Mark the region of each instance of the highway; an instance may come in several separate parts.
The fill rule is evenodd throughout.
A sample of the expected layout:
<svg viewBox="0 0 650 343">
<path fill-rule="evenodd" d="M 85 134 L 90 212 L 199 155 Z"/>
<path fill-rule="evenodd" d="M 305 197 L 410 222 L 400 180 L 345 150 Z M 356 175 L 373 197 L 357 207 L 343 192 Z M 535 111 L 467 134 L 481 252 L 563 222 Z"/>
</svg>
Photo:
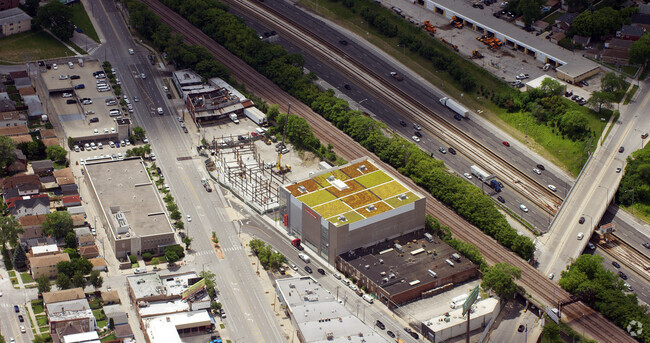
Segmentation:
<svg viewBox="0 0 650 343">
<path fill-rule="evenodd" d="M 192 248 L 186 260 L 192 260 L 191 266 L 181 269 L 199 272 L 203 269 L 211 271 L 220 277 L 216 281 L 220 299 L 228 315 L 225 322 L 229 332 L 238 335 L 232 338 L 247 342 L 278 342 L 286 340 L 265 297 L 256 275 L 249 265 L 246 255 L 237 237 L 235 227 L 225 208 L 229 206 L 218 192 L 206 193 L 200 183 L 200 179 L 205 176 L 203 159 L 196 156 L 194 148 L 198 139 L 194 127 L 191 134 L 184 134 L 177 122 L 176 111 L 163 94 L 161 77 L 166 74 L 151 67 L 147 59 L 145 50 L 133 42 L 114 1 L 104 0 L 94 6 L 94 13 L 98 22 L 104 23 L 103 31 L 106 41 L 93 55 L 98 58 L 105 56 L 113 64 L 122 82 L 122 89 L 131 99 L 137 95 L 143 101 L 133 102 L 136 111 L 134 117 L 135 125 L 143 126 L 157 156 L 157 164 L 162 170 L 166 181 L 170 186 L 175 200 L 184 216 L 190 214 L 194 221 L 185 223 L 188 235 L 193 238 Z M 217 259 L 209 239 L 212 231 L 216 232 L 224 250 L 228 251 L 224 260 Z M 163 107 L 165 115 L 151 114 L 151 108 Z M 136 55 L 128 55 L 128 48 L 136 49 Z M 140 73 L 145 73 L 145 80 L 140 77 Z M 177 160 L 185 157 L 192 157 L 187 160 Z"/>
</svg>

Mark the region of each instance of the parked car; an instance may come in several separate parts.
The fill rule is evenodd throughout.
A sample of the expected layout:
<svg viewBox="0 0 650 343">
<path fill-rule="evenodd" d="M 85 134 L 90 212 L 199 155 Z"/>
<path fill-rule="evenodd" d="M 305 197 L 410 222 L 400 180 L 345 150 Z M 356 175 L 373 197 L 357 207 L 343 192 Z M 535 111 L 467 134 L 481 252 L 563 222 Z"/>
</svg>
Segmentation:
<svg viewBox="0 0 650 343">
<path fill-rule="evenodd" d="M 583 216 L 584 217 L 580 217 L 579 222 L 579 224 L 583 224 L 585 221 L 585 217 Z"/>
<path fill-rule="evenodd" d="M 612 265 L 617 268 L 620 268 L 621 267 L 619 263 L 615 261 L 612 261 Z"/>
<path fill-rule="evenodd" d="M 379 320 L 376 321 L 376 326 L 382 330 L 386 329 L 385 328 L 385 325 Z"/>
<path fill-rule="evenodd" d="M 304 270 L 308 273 L 311 274 L 313 272 L 311 268 L 309 266 L 305 266 Z"/>
</svg>

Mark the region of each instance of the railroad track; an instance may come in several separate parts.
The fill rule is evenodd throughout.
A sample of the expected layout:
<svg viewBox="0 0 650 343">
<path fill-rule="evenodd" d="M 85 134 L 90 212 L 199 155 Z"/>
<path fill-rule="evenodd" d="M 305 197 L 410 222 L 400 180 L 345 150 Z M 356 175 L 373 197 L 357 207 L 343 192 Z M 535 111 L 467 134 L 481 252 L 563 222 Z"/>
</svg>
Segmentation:
<svg viewBox="0 0 650 343">
<path fill-rule="evenodd" d="M 368 91 L 374 96 L 415 122 L 421 123 L 440 139 L 458 148 L 471 160 L 484 167 L 489 166 L 488 170 L 498 171 L 500 180 L 536 204 L 547 213 L 554 215 L 560 205 L 562 200 L 558 195 L 523 172 L 491 150 L 451 123 L 448 119 L 434 112 L 392 82 L 388 81 L 381 75 L 368 67 L 361 61 L 357 61 L 336 45 L 324 40 L 317 32 L 294 21 L 289 17 L 264 2 L 250 2 L 243 0 L 225 0 L 225 2 L 245 11 L 262 22 L 266 21 L 275 29 L 282 31 L 292 38 L 292 42 L 321 55 L 321 62 L 326 63 L 337 69 L 345 72 L 348 77 L 355 79 Z"/>
<path fill-rule="evenodd" d="M 371 156 L 381 167 L 395 175 L 401 182 L 425 195 L 427 203 L 427 213 L 439 219 L 442 224 L 450 227 L 455 236 L 467 242 L 475 242 L 487 262 L 491 264 L 505 262 L 517 267 L 522 271 L 522 277 L 518 282 L 530 294 L 541 303 L 551 305 L 562 299 L 568 298 L 569 294 L 525 262 L 474 226 L 468 223 L 461 217 L 436 199 L 409 179 L 368 151 L 304 104 L 282 90 L 276 85 L 214 41 L 178 14 L 157 0 L 140 0 L 146 4 L 168 25 L 176 32 L 183 34 L 187 43 L 203 46 L 221 62 L 228 66 L 234 78 L 246 85 L 247 89 L 271 103 L 277 103 L 282 111 L 287 111 L 287 105 L 291 102 L 292 109 L 308 121 L 315 135 L 324 141 L 332 143 L 337 154 L 349 160 L 364 156 Z M 601 342 L 636 342 L 622 330 L 601 315 L 582 303 L 575 303 L 563 308 L 564 320 L 578 332 L 584 328 L 587 335 Z"/>
</svg>

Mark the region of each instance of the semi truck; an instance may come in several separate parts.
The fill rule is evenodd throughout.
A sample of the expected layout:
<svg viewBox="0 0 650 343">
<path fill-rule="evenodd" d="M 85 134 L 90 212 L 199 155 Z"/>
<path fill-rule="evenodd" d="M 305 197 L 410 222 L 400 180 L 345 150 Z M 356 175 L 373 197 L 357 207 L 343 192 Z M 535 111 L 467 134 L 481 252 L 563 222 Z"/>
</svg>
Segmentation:
<svg viewBox="0 0 650 343">
<path fill-rule="evenodd" d="M 249 107 L 244 109 L 244 113 L 251 121 L 255 122 L 258 126 L 263 126 L 267 124 L 267 119 L 265 114 L 261 111 L 255 107 Z"/>
<path fill-rule="evenodd" d="M 477 177 L 481 181 L 486 184 L 491 188 L 498 192 L 502 191 L 503 184 L 497 180 L 496 180 L 495 176 L 488 173 L 481 168 L 473 164 L 470 168 L 471 174 Z"/>
<path fill-rule="evenodd" d="M 454 100 L 447 97 L 444 97 L 439 100 L 441 104 L 442 104 L 450 109 L 459 115 L 464 118 L 467 118 L 469 114 L 469 110 Z"/>
<path fill-rule="evenodd" d="M 303 251 L 301 250 L 305 250 L 304 249 L 301 244 L 301 240 L 298 238 L 291 240 L 292 245 L 297 249 Z"/>
</svg>

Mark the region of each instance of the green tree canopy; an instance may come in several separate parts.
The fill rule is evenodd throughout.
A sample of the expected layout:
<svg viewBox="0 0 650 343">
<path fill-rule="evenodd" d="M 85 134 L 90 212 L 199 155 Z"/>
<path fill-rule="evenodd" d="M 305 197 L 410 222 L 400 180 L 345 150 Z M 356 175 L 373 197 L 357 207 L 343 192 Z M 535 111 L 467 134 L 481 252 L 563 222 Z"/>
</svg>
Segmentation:
<svg viewBox="0 0 650 343">
<path fill-rule="evenodd" d="M 521 13 L 523 17 L 523 20 L 526 25 L 531 25 L 536 19 L 540 17 L 541 13 L 541 7 L 547 2 L 544 0 L 520 0 L 518 4 L 516 9 L 517 13 Z"/>
<path fill-rule="evenodd" d="M 593 91 L 591 97 L 588 101 L 589 107 L 600 112 L 603 107 L 607 108 L 611 108 L 613 103 L 616 101 L 616 97 L 613 93 L 604 91 Z"/>
<path fill-rule="evenodd" d="M 648 63 L 650 60 L 650 33 L 645 33 L 640 39 L 633 43 L 630 49 L 629 53 L 630 59 L 629 58 L 630 63 L 639 64 L 647 67 Z"/>
<path fill-rule="evenodd" d="M 23 244 L 17 244 L 16 248 L 15 248 L 12 262 L 15 269 L 20 270 L 24 269 L 26 267 L 26 263 L 27 259 L 25 251 L 22 245 Z"/>
<path fill-rule="evenodd" d="M 191 242 L 192 244 L 193 239 L 188 236 L 184 236 L 186 237 L 183 240 L 184 244 L 186 245 L 186 249 L 189 250 L 190 250 Z"/>
<path fill-rule="evenodd" d="M 90 276 L 89 280 L 92 286 L 96 289 L 101 288 L 103 284 L 103 277 L 101 276 L 99 271 L 98 271 L 95 270 L 90 273 Z"/>
<path fill-rule="evenodd" d="M 624 75 L 619 75 L 614 72 L 610 72 L 605 74 L 601 80 L 601 90 L 605 92 L 615 93 L 620 90 L 624 90 L 627 88 L 628 84 L 625 79 Z"/>
<path fill-rule="evenodd" d="M 57 212 L 48 213 L 46 216 L 46 220 L 43 224 L 43 233 L 49 236 L 53 236 L 57 238 L 64 238 L 70 232 L 72 232 L 73 225 L 73 221 L 69 212 L 65 211 L 55 211 Z"/>
<path fill-rule="evenodd" d="M 43 275 L 38 278 L 37 279 L 38 291 L 40 294 L 48 292 L 50 292 L 51 288 L 50 280 L 49 279 L 46 275 Z"/>
<path fill-rule="evenodd" d="M 56 286 L 61 290 L 69 289 L 70 288 L 72 284 L 71 280 L 67 275 L 63 273 L 59 273 L 57 276 L 56 281 Z"/>
<path fill-rule="evenodd" d="M 0 136 L 0 165 L 3 169 L 7 167 L 12 164 L 15 160 L 16 156 L 15 157 L 14 151 L 17 146 L 16 141 L 6 136 Z"/>
<path fill-rule="evenodd" d="M 83 289 L 86 287 L 87 283 L 87 282 L 83 275 L 80 271 L 76 271 L 72 278 L 72 284 L 76 287 L 78 287 Z"/>
<path fill-rule="evenodd" d="M 585 114 L 580 111 L 576 110 L 572 110 L 565 113 L 562 117 L 560 124 L 560 130 L 570 138 L 573 139 L 577 139 L 581 137 L 587 133 L 588 127 L 588 120 Z"/>
<path fill-rule="evenodd" d="M 518 289 L 518 287 L 514 280 L 521 278 L 521 271 L 517 268 L 506 263 L 500 263 L 488 268 L 484 275 L 481 286 L 485 291 L 490 290 L 496 293 L 500 297 L 504 299 L 512 299 Z"/>
<path fill-rule="evenodd" d="M 2 244 L 2 248 L 4 248 L 7 242 L 13 246 L 16 246 L 18 243 L 18 235 L 25 232 L 20 223 L 13 215 L 7 215 L 0 218 L 0 244 Z"/>
<path fill-rule="evenodd" d="M 132 129 L 132 134 L 135 139 L 139 140 L 143 140 L 146 134 L 146 132 L 142 127 L 138 126 L 137 126 Z"/>
<path fill-rule="evenodd" d="M 564 92 L 565 86 L 563 85 L 558 81 L 551 78 L 546 78 L 542 81 L 541 85 L 540 90 L 542 90 L 545 94 L 548 97 L 556 95 L 560 95 Z"/>
<path fill-rule="evenodd" d="M 64 239 L 65 245 L 66 243 L 66 248 L 72 249 L 76 249 L 78 245 L 76 234 L 72 231 L 71 231 L 67 233 Z"/>
<path fill-rule="evenodd" d="M 177 261 L 185 256 L 183 249 L 180 245 L 172 245 L 165 247 L 164 253 L 165 257 L 169 263 L 173 263 Z"/>
<path fill-rule="evenodd" d="M 45 159 L 47 156 L 46 151 L 46 147 L 42 140 L 37 140 L 30 142 L 24 142 L 17 144 L 17 148 L 21 150 L 28 160 L 32 161 Z"/>
<path fill-rule="evenodd" d="M 49 159 L 53 161 L 65 161 L 66 159 L 67 153 L 65 149 L 58 145 L 53 145 L 46 148 L 46 153 Z"/>
<path fill-rule="evenodd" d="M 70 11 L 69 7 L 58 1 L 50 1 L 45 5 L 39 7 L 37 11 L 36 23 L 45 28 L 50 30 L 55 36 L 64 41 L 68 41 L 73 35 L 74 26 L 72 22 L 72 11 Z"/>
</svg>

